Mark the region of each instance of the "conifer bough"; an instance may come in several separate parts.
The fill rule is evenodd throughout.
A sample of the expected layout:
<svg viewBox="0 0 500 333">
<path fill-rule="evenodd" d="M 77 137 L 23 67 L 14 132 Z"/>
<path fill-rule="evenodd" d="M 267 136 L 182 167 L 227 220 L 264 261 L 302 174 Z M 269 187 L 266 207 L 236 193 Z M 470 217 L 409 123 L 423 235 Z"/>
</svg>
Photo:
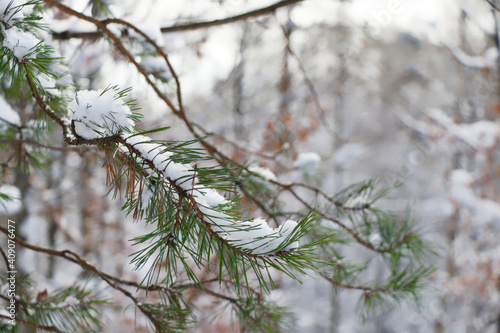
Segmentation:
<svg viewBox="0 0 500 333">
<path fill-rule="evenodd" d="M 246 221 L 234 221 L 230 215 L 216 209 L 230 204 L 224 197 L 215 190 L 200 184 L 195 174 L 196 170 L 192 166 L 172 161 L 171 157 L 173 153 L 166 150 L 161 145 L 153 143 L 149 137 L 142 135 L 134 135 L 126 136 L 125 133 L 131 133 L 134 125 L 130 108 L 122 98 L 123 92 L 117 93 L 116 88 L 96 91 L 81 91 L 76 94 L 74 99 L 69 105 L 70 114 L 77 135 L 88 140 L 110 137 L 114 135 L 125 136 L 125 142 L 134 147 L 140 154 L 137 158 L 149 161 L 154 165 L 154 171 L 182 189 L 186 195 L 192 197 L 197 207 L 203 214 L 211 229 L 223 239 L 236 246 L 258 255 L 274 253 L 280 251 L 288 251 L 298 247 L 298 241 L 290 242 L 295 231 L 297 234 L 297 221 L 287 220 L 278 228 L 272 229 L 264 219 L 258 218 Z M 123 151 L 127 151 L 126 146 L 122 146 Z"/>
<path fill-rule="evenodd" d="M 0 0 L 0 123 L 0 142 L 16 142 L 18 163 L 38 167 L 47 161 L 31 151 L 51 148 L 40 133 L 53 130 L 48 126 L 55 123 L 62 129 L 64 139 L 70 146 L 93 145 L 104 151 L 107 183 L 114 196 L 125 188 L 124 211 L 155 229 L 131 240 L 138 250 L 132 255 L 131 264 L 147 270 L 142 282 L 124 280 L 103 272 L 75 252 L 38 247 L 18 239 L 17 244 L 26 249 L 72 262 L 127 298 L 145 317 L 158 332 L 187 330 L 195 319 L 193 305 L 185 294 L 191 288 L 229 303 L 237 316 L 242 331 L 275 332 L 283 328 L 290 316 L 284 309 L 264 299 L 258 289 L 266 292 L 275 287 L 271 269 L 276 269 L 297 280 L 307 274 L 317 274 L 336 287 L 360 291 L 367 309 L 377 309 L 389 299 L 419 298 L 423 278 L 432 272 L 432 266 L 425 260 L 432 250 L 415 230 L 409 214 L 401 216 L 375 207 L 375 203 L 392 187 L 378 189 L 375 180 L 353 185 L 333 196 L 328 196 L 319 189 L 299 183 L 281 183 L 268 168 L 240 165 L 199 135 L 197 129 L 208 132 L 190 120 L 184 112 L 179 80 L 164 50 L 144 32 L 124 20 L 113 18 L 101 20 L 95 18 L 110 13 L 105 1 L 93 1 L 92 17 L 52 0 L 38 1 Z M 187 127 L 196 139 L 188 142 L 153 141 L 152 134 L 165 129 L 142 131 L 136 127 L 141 117 L 128 95 L 132 88 L 120 90 L 116 85 L 98 90 L 76 90 L 69 69 L 54 48 L 44 41 L 40 11 L 50 8 L 93 24 L 119 53 L 138 70 L 152 90 Z M 99 294 L 90 292 L 95 286 L 77 284 L 34 300 L 27 287 L 31 282 L 28 277 L 19 281 L 20 323 L 54 332 L 100 330 L 105 323 L 98 309 L 106 303 Z M 361 273 L 370 265 L 351 262 L 338 248 L 359 244 L 373 255 L 382 257 L 389 267 L 386 280 L 376 282 L 362 282 Z M 257 204 L 267 215 L 285 222 L 273 229 L 264 218 L 241 217 L 238 190 Z M 41 114 L 43 126 L 36 127 L 14 111 L 15 102 L 29 99 L 30 93 Z M 303 206 L 292 213 L 283 213 L 276 203 L 263 202 L 258 198 L 273 198 L 285 191 Z M 295 166 L 307 174 L 314 172 L 321 158 L 315 153 L 301 154 Z M 237 16 L 238 20 L 265 14 L 298 1 L 281 1 L 275 5 Z M 128 287 L 160 293 L 160 301 L 139 299 Z M 107 27 L 112 23 L 134 32 L 119 38 Z M 315 194 L 314 204 L 297 192 L 297 187 Z M 207 153 L 219 163 L 218 167 L 201 166 L 199 162 L 209 159 Z M 225 294 L 209 289 L 213 282 L 225 287 Z M 133 43 L 141 44 L 146 53 L 136 53 Z M 193 269 L 203 269 L 211 278 L 201 277 Z M 37 135 L 25 138 L 26 128 Z M 191 148 L 195 144 L 202 145 L 207 151 Z M 215 21 L 219 25 L 233 22 L 223 19 Z M 181 281 L 181 273 L 189 282 Z"/>
</svg>

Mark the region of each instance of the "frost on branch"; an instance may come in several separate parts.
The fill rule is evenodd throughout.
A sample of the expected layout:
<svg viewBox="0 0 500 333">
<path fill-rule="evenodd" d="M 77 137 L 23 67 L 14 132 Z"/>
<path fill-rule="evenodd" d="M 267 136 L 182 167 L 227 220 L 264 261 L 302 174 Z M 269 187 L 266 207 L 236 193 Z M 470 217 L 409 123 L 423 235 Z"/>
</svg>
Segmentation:
<svg viewBox="0 0 500 333">
<path fill-rule="evenodd" d="M 111 136 L 125 132 L 131 133 L 134 123 L 131 118 L 132 114 L 129 105 L 121 99 L 124 92 L 118 92 L 115 87 L 110 89 L 91 91 L 86 90 L 80 91 L 75 95 L 75 99 L 69 104 L 70 116 L 75 125 L 75 130 L 78 135 L 88 140 Z"/>
<path fill-rule="evenodd" d="M 271 228 L 265 220 L 260 218 L 246 221 L 237 221 L 225 211 L 231 208 L 231 203 L 215 190 L 200 184 L 193 168 L 186 164 L 174 162 L 171 158 L 173 154 L 160 145 L 153 142 L 148 137 L 141 135 L 135 135 L 127 138 L 126 142 L 140 152 L 141 158 L 152 162 L 157 170 L 162 173 L 163 177 L 167 178 L 185 191 L 187 195 L 191 195 L 212 231 L 232 245 L 250 252 L 255 255 L 271 254 L 280 251 L 288 251 L 299 247 L 298 241 L 292 241 L 298 223 L 289 219 L 277 228 Z"/>
</svg>

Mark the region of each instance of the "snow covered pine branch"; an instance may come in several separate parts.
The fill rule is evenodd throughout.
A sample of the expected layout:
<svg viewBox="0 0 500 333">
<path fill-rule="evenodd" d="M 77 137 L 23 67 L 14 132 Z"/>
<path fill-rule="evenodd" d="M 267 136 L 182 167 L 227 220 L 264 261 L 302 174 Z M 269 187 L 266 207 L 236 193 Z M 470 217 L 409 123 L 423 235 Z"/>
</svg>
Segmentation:
<svg viewBox="0 0 500 333">
<path fill-rule="evenodd" d="M 200 183 L 196 175 L 196 171 L 191 165 L 175 162 L 171 158 L 173 154 L 163 146 L 145 135 L 133 134 L 134 126 L 134 116 L 130 108 L 131 103 L 123 100 L 127 90 L 119 92 L 115 86 L 106 90 L 90 91 L 81 91 L 76 94 L 75 98 L 69 105 L 71 119 L 74 124 L 75 134 L 87 140 L 100 139 L 113 136 L 120 135 L 123 140 L 120 146 L 122 152 L 135 154 L 140 160 L 149 162 L 150 167 L 156 174 L 167 181 L 192 202 L 193 206 L 202 214 L 203 222 L 221 239 L 253 255 L 268 255 L 282 251 L 288 251 L 298 248 L 299 229 L 296 221 L 288 219 L 277 228 L 271 228 L 265 220 L 260 218 L 244 221 L 235 220 L 227 211 L 231 209 L 233 204 L 222 196 L 219 192 Z"/>
</svg>

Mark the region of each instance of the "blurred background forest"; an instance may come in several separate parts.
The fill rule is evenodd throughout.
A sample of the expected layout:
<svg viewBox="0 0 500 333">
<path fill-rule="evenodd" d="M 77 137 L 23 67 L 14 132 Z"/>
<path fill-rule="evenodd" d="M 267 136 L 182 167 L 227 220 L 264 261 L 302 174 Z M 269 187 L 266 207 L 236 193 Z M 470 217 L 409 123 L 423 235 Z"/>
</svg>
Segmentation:
<svg viewBox="0 0 500 333">
<path fill-rule="evenodd" d="M 296 332 L 500 332 L 500 141 L 499 12 L 495 0 L 376 0 L 310 0 L 294 2 L 273 11 L 223 24 L 182 30 L 160 28 L 230 17 L 273 4 L 263 0 L 205 0 L 149 1 L 106 1 L 112 14 L 135 24 L 166 50 L 180 80 L 186 112 L 210 142 L 238 162 L 271 170 L 281 182 L 302 181 L 331 195 L 351 183 L 377 176 L 385 186 L 399 180 L 405 183 L 382 201 L 385 207 L 403 212 L 409 203 L 426 238 L 438 244 L 437 270 L 431 275 L 420 308 L 410 303 L 382 309 L 373 317 L 360 318 L 355 291 L 338 289 L 319 276 L 306 278 L 301 285 L 284 276 L 277 276 L 279 284 L 269 297 L 297 314 Z M 141 281 L 141 273 L 133 270 L 126 255 L 133 252 L 129 240 L 143 232 L 144 225 L 132 222 L 120 212 L 121 201 L 108 196 L 100 151 L 83 147 L 67 147 L 65 152 L 49 150 L 50 164 L 28 176 L 19 170 L 13 178 L 15 187 L 4 185 L 1 190 L 22 196 L 22 202 L 9 204 L 2 214 L 20 223 L 20 235 L 31 244 L 76 250 L 114 275 Z M 147 129 L 168 126 L 172 129 L 154 134 L 158 139 L 193 139 L 183 123 L 163 105 L 138 73 L 103 41 L 95 38 L 90 25 L 53 9 L 43 12 L 55 45 L 70 67 L 73 84 L 84 89 L 99 89 L 111 83 L 133 88 L 130 96 L 136 99 L 144 116 L 141 127 Z M 19 253 L 18 263 L 49 289 L 59 287 L 78 276 L 79 268 L 57 259 L 25 251 Z M 210 314 L 219 309 L 210 296 L 193 294 L 199 317 L 198 332 L 232 332 L 229 314 L 211 322 Z M 105 332 L 141 332 L 141 322 L 135 328 L 134 313 L 120 307 L 122 299 L 114 299 L 115 307 L 106 307 L 106 315 L 112 319 Z M 68 0 L 65 5 L 90 14 L 97 2 Z M 250 206 L 248 215 L 267 217 L 265 207 Z M 375 281 L 381 273 L 376 264 L 364 274 Z M 294 201 L 283 197 L 282 211 L 294 211 Z M 154 59 L 141 59 L 157 75 L 163 67 L 155 67 Z M 349 248 L 350 256 L 364 257 L 364 252 Z"/>
</svg>

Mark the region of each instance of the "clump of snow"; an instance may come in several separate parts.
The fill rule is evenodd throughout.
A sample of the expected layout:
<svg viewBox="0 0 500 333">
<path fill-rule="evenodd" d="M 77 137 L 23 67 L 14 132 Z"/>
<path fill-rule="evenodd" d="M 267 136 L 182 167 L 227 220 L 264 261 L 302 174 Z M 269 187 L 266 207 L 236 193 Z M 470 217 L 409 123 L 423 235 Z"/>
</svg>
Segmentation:
<svg viewBox="0 0 500 333">
<path fill-rule="evenodd" d="M 297 248 L 299 245 L 297 241 L 288 244 L 297 225 L 297 221 L 289 220 L 285 221 L 280 227 L 274 229 L 270 227 L 266 221 L 260 218 L 247 221 L 236 221 L 228 214 L 218 209 L 221 206 L 228 205 L 228 200 L 215 190 L 199 184 L 193 168 L 186 164 L 178 163 L 171 160 L 172 154 L 159 144 L 155 143 L 147 136 L 135 135 L 126 138 L 126 142 L 134 147 L 140 154 L 143 159 L 150 160 L 161 173 L 189 194 L 193 196 L 200 210 L 204 215 L 212 230 L 231 244 L 249 251 L 257 255 L 269 254 L 281 250 L 287 251 Z M 267 179 L 276 179 L 275 175 L 268 169 L 258 167 L 254 167 L 250 170 L 260 174 Z"/>
<path fill-rule="evenodd" d="M 201 186 L 197 186 L 193 193 L 196 198 L 197 202 L 203 205 L 211 207 L 216 207 L 221 205 L 225 205 L 228 201 L 218 192 L 212 189 Z"/>
<path fill-rule="evenodd" d="M 21 193 L 19 189 L 15 186 L 7 184 L 0 185 L 0 193 L 7 195 L 11 199 L 5 199 L 0 196 L 0 215 L 12 214 L 16 214 L 20 212 L 22 208 Z"/>
<path fill-rule="evenodd" d="M 207 200 L 207 196 L 203 195 L 196 197 L 196 201 L 200 205 L 200 209 L 204 215 L 208 217 L 212 230 L 228 241 L 233 245 L 247 250 L 256 255 L 270 254 L 281 250 L 288 251 L 298 248 L 299 242 L 295 241 L 283 247 L 284 243 L 288 243 L 298 223 L 292 220 L 287 220 L 277 228 L 271 228 L 265 220 L 261 218 L 257 218 L 247 221 L 235 221 L 227 214 L 223 212 L 212 209 L 221 204 L 228 202 L 219 194 L 218 200 L 213 201 Z M 207 193 L 211 196 L 218 192 L 210 189 Z"/>
<path fill-rule="evenodd" d="M 137 136 L 132 136 L 126 139 L 127 143 L 131 144 L 140 152 L 142 157 L 153 162 L 156 168 L 163 173 L 163 175 L 173 181 L 184 190 L 191 190 L 198 182 L 195 176 L 193 168 L 186 164 L 173 162 L 171 159 L 172 153 L 164 150 L 166 149 L 158 144 L 153 142 L 150 138 L 142 135 L 135 135 Z"/>
<path fill-rule="evenodd" d="M 153 142 L 149 137 L 142 135 L 134 135 L 126 138 L 126 142 L 130 144 L 141 153 L 142 157 L 149 159 L 154 162 L 155 158 L 159 157 L 162 153 L 162 149 L 160 145 Z M 166 152 L 164 152 L 166 158 L 168 158 L 173 154 Z"/>
<path fill-rule="evenodd" d="M 16 58 L 18 58 L 20 61 L 24 59 L 30 59 L 35 58 L 37 52 L 33 52 L 40 40 L 30 32 L 23 31 L 16 27 L 11 27 L 11 28 L 3 30 L 4 38 L 3 45 L 12 51 Z"/>
<path fill-rule="evenodd" d="M 1 95 L 0 97 L 0 121 L 6 122 L 6 123 L 18 126 L 21 126 L 21 121 L 18 113 L 14 111 L 11 107 L 5 100 Z"/>
<path fill-rule="evenodd" d="M 14 0 L 1 0 L 0 5 L 0 29 L 4 37 L 3 45 L 12 51 L 15 56 L 20 60 L 33 58 L 36 56 L 35 52 L 32 52 L 40 41 L 38 38 L 31 33 L 20 29 L 12 24 L 22 20 L 31 13 L 33 5 L 25 5 L 26 1 Z"/>
<path fill-rule="evenodd" d="M 75 95 L 75 98 L 69 105 L 71 119 L 75 122 L 75 130 L 77 134 L 86 139 L 92 139 L 106 137 L 125 132 L 131 132 L 135 123 L 130 119 L 131 111 L 128 105 L 126 105 L 113 89 L 104 90 L 90 91 L 86 90 L 80 91 Z"/>
<path fill-rule="evenodd" d="M 297 158 L 293 165 L 297 168 L 299 169 L 303 172 L 307 174 L 313 174 L 316 170 L 321 159 L 319 155 L 317 153 L 313 152 L 307 152 L 303 153 L 300 153 Z"/>
</svg>

